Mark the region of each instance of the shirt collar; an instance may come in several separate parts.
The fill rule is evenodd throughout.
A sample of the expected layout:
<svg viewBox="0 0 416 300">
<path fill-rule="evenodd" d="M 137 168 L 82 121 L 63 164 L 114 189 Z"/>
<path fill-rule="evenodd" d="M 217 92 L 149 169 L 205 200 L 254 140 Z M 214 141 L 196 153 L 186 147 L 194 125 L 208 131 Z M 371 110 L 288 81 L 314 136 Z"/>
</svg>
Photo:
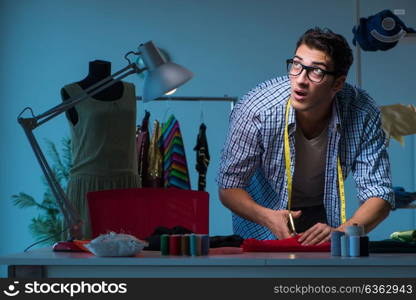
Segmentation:
<svg viewBox="0 0 416 300">
<path fill-rule="evenodd" d="M 334 95 L 334 100 L 332 104 L 332 110 L 331 119 L 329 124 L 329 128 L 334 131 L 335 130 L 341 131 L 341 121 L 339 105 L 338 94 Z M 288 132 L 290 136 L 296 132 L 296 122 L 295 111 L 292 106 L 290 106 L 289 113 Z M 287 106 L 287 102 L 285 102 L 286 104 Z M 287 101 L 289 101 L 290 97 L 289 99 Z"/>
</svg>

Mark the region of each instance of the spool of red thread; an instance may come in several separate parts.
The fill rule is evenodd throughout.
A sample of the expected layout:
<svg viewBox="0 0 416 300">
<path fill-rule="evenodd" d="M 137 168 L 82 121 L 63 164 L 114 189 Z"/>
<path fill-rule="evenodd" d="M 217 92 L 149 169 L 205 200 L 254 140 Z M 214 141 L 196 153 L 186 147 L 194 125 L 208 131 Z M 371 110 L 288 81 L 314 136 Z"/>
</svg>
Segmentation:
<svg viewBox="0 0 416 300">
<path fill-rule="evenodd" d="M 179 235 L 170 235 L 169 240 L 169 254 L 172 255 L 180 255 L 181 253 L 181 236 Z"/>
</svg>

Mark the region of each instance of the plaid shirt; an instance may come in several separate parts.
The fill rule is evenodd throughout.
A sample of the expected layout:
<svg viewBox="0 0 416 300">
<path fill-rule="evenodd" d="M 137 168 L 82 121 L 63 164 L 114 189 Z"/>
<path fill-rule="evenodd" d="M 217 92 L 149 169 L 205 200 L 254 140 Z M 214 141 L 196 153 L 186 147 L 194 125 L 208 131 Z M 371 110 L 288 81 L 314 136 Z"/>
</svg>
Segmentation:
<svg viewBox="0 0 416 300">
<path fill-rule="evenodd" d="M 244 96 L 235 106 L 230 117 L 230 128 L 221 156 L 221 161 L 217 182 L 220 188 L 241 188 L 247 191 L 254 201 L 265 207 L 278 210 L 287 209 L 288 197 L 285 172 L 284 149 L 285 109 L 291 91 L 289 77 L 285 76 L 273 79 L 260 84 Z M 390 166 L 386 146 L 387 141 L 381 126 L 380 112 L 376 104 L 365 91 L 345 83 L 343 89 L 337 93 L 332 109 L 332 115 L 328 128 L 328 141 L 325 172 L 324 202 L 328 224 L 333 227 L 338 227 L 341 223 L 337 168 L 337 155 L 339 155 L 344 178 L 352 171 L 358 192 L 357 196 L 361 203 L 372 197 L 379 197 L 390 203 L 394 209 L 394 199 L 391 184 Z M 271 239 L 276 238 L 268 228 L 233 214 L 233 231 L 244 238 Z M 290 107 L 288 126 L 291 157 L 291 171 L 293 177 L 295 161 L 295 149 L 294 145 L 296 128 L 295 111 Z"/>
</svg>

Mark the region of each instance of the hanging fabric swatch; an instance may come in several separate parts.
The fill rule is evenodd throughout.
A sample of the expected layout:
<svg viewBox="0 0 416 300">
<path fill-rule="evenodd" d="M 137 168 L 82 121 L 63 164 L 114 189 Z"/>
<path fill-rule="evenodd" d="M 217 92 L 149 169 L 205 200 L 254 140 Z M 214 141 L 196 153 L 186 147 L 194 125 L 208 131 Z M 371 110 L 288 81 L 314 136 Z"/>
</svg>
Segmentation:
<svg viewBox="0 0 416 300">
<path fill-rule="evenodd" d="M 151 187 L 163 187 L 163 172 L 162 163 L 163 159 L 161 151 L 159 147 L 158 142 L 161 136 L 161 128 L 159 123 L 156 119 L 153 124 L 153 130 L 152 135 L 150 141 L 148 156 L 148 181 Z"/>
<path fill-rule="evenodd" d="M 142 187 L 147 187 L 150 185 L 147 181 L 148 177 L 147 173 L 148 167 L 148 160 L 149 138 L 149 134 L 148 125 L 150 114 L 146 109 L 144 118 L 143 118 L 141 126 L 138 126 L 136 133 L 136 144 L 137 148 L 138 166 L 138 173 L 142 180 Z"/>
<path fill-rule="evenodd" d="M 196 169 L 199 173 L 198 182 L 198 191 L 205 191 L 206 183 L 206 175 L 210 159 L 207 140 L 206 135 L 206 126 L 203 122 L 200 126 L 196 145 L 194 149 L 196 152 Z"/>
<path fill-rule="evenodd" d="M 190 189 L 191 184 L 190 183 L 189 175 L 182 136 L 180 130 L 179 123 L 175 117 L 171 115 L 166 123 L 163 124 L 162 129 L 162 134 L 159 144 L 163 151 L 163 161 L 164 183 L 164 187 L 175 187 L 183 189 Z"/>
<path fill-rule="evenodd" d="M 415 106 L 411 105 L 405 106 L 401 104 L 394 104 L 380 107 L 382 120 L 382 127 L 386 134 L 388 138 L 393 138 L 399 142 L 403 147 L 404 143 L 404 136 L 407 135 L 416 134 L 416 110 Z"/>
</svg>

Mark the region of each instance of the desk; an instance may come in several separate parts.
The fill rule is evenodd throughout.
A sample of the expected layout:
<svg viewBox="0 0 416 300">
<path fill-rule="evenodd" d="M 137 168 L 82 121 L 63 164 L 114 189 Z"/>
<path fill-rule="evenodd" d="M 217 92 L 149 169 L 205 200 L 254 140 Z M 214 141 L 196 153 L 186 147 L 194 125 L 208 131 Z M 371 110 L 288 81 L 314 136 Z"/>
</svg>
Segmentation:
<svg viewBox="0 0 416 300">
<path fill-rule="evenodd" d="M 8 266 L 9 276 L 18 278 L 25 277 L 46 277 L 55 278 L 64 277 L 71 278 L 102 277 L 146 278 L 175 277 L 189 277 L 193 278 L 210 277 L 236 278 L 253 277 L 276 278 L 311 278 L 315 277 L 356 278 L 383 278 L 416 277 L 416 254 L 372 254 L 368 257 L 331 257 L 330 253 L 323 252 L 299 253 L 245 253 L 229 255 L 215 255 L 195 257 L 173 256 L 161 256 L 159 251 L 144 251 L 135 257 L 97 257 L 89 253 L 81 252 L 54 252 L 49 248 L 42 248 L 23 253 L 18 253 L 0 257 L 0 264 Z"/>
</svg>

